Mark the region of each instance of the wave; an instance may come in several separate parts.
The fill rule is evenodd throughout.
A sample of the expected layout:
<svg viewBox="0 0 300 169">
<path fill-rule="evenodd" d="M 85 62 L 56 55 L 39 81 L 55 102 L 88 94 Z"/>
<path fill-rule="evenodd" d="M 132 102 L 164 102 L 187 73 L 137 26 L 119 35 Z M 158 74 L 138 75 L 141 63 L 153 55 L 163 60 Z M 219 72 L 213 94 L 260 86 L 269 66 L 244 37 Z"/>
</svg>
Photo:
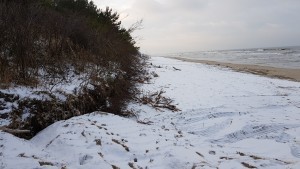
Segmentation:
<svg viewBox="0 0 300 169">
<path fill-rule="evenodd" d="M 186 58 L 203 60 L 220 61 L 233 63 L 248 64 L 253 64 L 265 66 L 269 66 L 283 68 L 289 68 L 300 69 L 299 61 L 300 59 L 300 47 L 279 47 L 275 48 L 260 48 L 250 49 L 228 50 L 216 50 L 212 51 L 190 52 L 184 52 L 171 55 Z"/>
</svg>

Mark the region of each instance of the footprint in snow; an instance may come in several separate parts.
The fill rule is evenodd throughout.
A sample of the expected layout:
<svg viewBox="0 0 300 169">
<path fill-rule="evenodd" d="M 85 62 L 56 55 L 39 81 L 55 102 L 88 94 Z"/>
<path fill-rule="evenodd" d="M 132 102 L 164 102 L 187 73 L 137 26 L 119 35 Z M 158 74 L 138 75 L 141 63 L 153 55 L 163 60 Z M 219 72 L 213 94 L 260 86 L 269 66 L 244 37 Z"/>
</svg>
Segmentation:
<svg viewBox="0 0 300 169">
<path fill-rule="evenodd" d="M 209 127 L 203 130 L 200 129 L 203 127 L 196 127 L 190 131 L 190 133 L 193 132 L 191 133 L 195 134 L 203 136 L 210 136 L 217 133 L 222 130 L 228 126 L 230 126 L 232 123 L 233 119 L 228 119 L 222 122 Z"/>
<path fill-rule="evenodd" d="M 300 158 L 300 145 L 298 144 L 299 145 L 295 145 L 291 146 L 291 153 L 294 157 L 299 158 Z"/>
<path fill-rule="evenodd" d="M 300 125 L 287 125 L 275 124 L 271 124 L 267 125 L 263 124 L 261 125 L 250 125 L 243 127 L 243 129 L 226 135 L 222 138 L 217 140 L 213 140 L 212 142 L 218 142 L 233 143 L 244 139 L 251 138 L 260 138 L 273 139 L 279 142 L 283 141 L 280 136 L 282 136 L 283 131 L 289 128 L 295 128 L 300 126 Z"/>
<path fill-rule="evenodd" d="M 93 156 L 87 155 L 83 155 L 85 156 L 80 157 L 79 162 L 80 165 L 82 165 L 86 164 L 89 160 L 93 159 Z"/>
</svg>

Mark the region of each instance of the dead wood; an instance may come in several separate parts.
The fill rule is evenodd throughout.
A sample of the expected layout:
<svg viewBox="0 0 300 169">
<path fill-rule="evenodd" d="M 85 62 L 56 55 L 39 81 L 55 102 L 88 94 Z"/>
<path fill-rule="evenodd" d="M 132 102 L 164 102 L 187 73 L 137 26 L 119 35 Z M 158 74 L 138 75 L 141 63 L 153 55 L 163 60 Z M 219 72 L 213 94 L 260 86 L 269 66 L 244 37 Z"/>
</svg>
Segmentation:
<svg viewBox="0 0 300 169">
<path fill-rule="evenodd" d="M 30 130 L 26 130 L 14 129 L 10 129 L 2 126 L 1 128 L 0 126 L 0 130 L 1 130 L 8 133 L 13 134 L 17 134 L 30 133 Z"/>
<path fill-rule="evenodd" d="M 162 88 L 161 90 L 153 93 L 147 92 L 149 93 L 144 94 L 143 93 L 141 97 L 136 97 L 136 100 L 142 104 L 147 104 L 159 111 L 163 111 L 160 109 L 167 109 L 173 111 L 179 111 L 181 110 L 177 108 L 176 105 L 173 104 L 173 100 L 171 98 L 163 96 L 163 95 L 165 92 Z"/>
<path fill-rule="evenodd" d="M 153 122 L 148 119 L 143 119 L 145 120 L 137 120 L 137 123 L 148 125 L 151 125 Z"/>
<path fill-rule="evenodd" d="M 172 68 L 177 71 L 181 71 L 182 70 L 175 67 Z"/>
</svg>

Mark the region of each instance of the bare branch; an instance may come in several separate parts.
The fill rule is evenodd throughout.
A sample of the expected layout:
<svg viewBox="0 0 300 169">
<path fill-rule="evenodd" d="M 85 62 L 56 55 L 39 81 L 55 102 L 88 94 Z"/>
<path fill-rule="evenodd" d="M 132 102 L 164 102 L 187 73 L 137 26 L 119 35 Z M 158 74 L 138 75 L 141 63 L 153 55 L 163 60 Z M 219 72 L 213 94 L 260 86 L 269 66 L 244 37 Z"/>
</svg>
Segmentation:
<svg viewBox="0 0 300 169">
<path fill-rule="evenodd" d="M 11 129 L 4 127 L 0 127 L 0 131 L 1 130 L 8 133 L 13 134 L 19 134 L 30 133 L 30 130 L 23 130 L 15 129 Z"/>
<path fill-rule="evenodd" d="M 176 105 L 173 105 L 173 100 L 167 97 L 161 95 L 165 93 L 165 92 L 162 88 L 161 90 L 153 93 L 148 93 L 144 94 L 143 93 L 141 97 L 136 97 L 136 100 L 142 104 L 147 104 L 159 111 L 163 111 L 160 109 L 167 109 L 173 111 L 179 111 L 181 110 L 177 108 Z"/>
<path fill-rule="evenodd" d="M 129 33 L 131 33 L 137 30 L 140 30 L 144 28 L 142 26 L 143 20 L 142 18 L 141 20 L 139 20 L 133 24 L 132 24 L 128 30 Z"/>
</svg>

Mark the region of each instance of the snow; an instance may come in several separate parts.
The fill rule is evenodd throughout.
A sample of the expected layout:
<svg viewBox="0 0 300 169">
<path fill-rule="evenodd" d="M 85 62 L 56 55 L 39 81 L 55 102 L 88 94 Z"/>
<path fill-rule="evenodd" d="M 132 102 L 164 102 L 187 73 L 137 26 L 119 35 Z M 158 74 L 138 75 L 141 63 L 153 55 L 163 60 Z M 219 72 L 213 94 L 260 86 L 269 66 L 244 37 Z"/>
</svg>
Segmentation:
<svg viewBox="0 0 300 169">
<path fill-rule="evenodd" d="M 32 99 L 43 100 L 43 101 L 52 99 L 50 95 L 54 96 L 58 100 L 65 101 L 67 98 L 67 94 L 73 94 L 79 91 L 84 83 L 86 83 L 87 74 L 84 73 L 77 75 L 74 72 L 70 71 L 67 76 L 65 80 L 57 79 L 50 82 L 45 80 L 42 84 L 46 84 L 42 86 L 42 85 L 34 87 L 17 86 L 13 86 L 7 89 L 0 89 L 0 93 L 1 92 L 5 94 L 10 94 L 16 96 L 17 98 L 10 101 L 3 101 L 6 99 L 0 98 L 0 106 L 2 107 L 0 110 L 0 114 L 6 114 L 12 111 L 14 108 L 18 108 L 18 101 L 29 98 Z M 11 120 L 4 118 L 0 118 L 0 126 L 9 125 Z M 29 111 L 24 111 L 22 115 L 22 121 L 31 115 Z"/>
<path fill-rule="evenodd" d="M 140 85 L 141 89 L 145 91 L 158 91 L 162 89 L 167 92 L 163 94 L 173 99 L 181 111 L 177 112 L 166 111 L 160 112 L 146 105 L 141 105 L 137 103 L 130 103 L 127 109 L 139 112 L 136 117 L 141 121 L 152 121 L 150 125 L 138 123 L 136 118 L 126 118 L 101 112 L 97 112 L 57 122 L 47 128 L 30 140 L 24 140 L 0 131 L 0 168 L 111 168 L 115 166 L 121 168 L 243 168 L 251 167 L 264 168 L 300 168 L 300 83 L 285 80 L 275 79 L 237 72 L 222 68 L 196 63 L 192 63 L 154 56 L 150 61 L 152 64 L 151 71 L 155 71 L 159 77 L 152 79 L 151 83 Z M 174 67 L 182 71 L 175 70 Z"/>
</svg>

